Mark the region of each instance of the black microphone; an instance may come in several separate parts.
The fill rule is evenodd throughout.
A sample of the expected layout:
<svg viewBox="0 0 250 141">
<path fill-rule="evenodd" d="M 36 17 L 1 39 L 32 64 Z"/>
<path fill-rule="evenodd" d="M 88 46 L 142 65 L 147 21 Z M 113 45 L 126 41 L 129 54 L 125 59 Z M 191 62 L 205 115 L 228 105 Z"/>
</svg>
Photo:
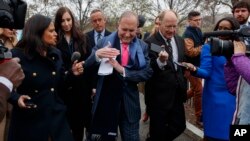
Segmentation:
<svg viewBox="0 0 250 141">
<path fill-rule="evenodd" d="M 80 53 L 76 51 L 75 53 L 74 51 L 71 57 L 71 61 L 74 62 L 77 60 L 79 60 L 81 58 L 81 54 Z"/>
<path fill-rule="evenodd" d="M 235 30 L 224 30 L 209 32 L 205 32 L 203 35 L 204 38 L 211 37 L 225 36 L 238 37 L 250 37 L 250 27 L 242 27 L 241 29 Z"/>
<path fill-rule="evenodd" d="M 79 61 L 81 57 L 81 54 L 80 53 L 76 51 L 75 53 L 74 51 L 71 57 L 71 59 L 72 63 L 76 61 L 77 59 Z M 82 65 L 84 68 L 84 63 Z"/>
<path fill-rule="evenodd" d="M 206 32 L 203 34 L 203 37 L 211 37 L 226 36 L 235 34 L 235 31 L 231 30 L 222 30 L 220 31 Z"/>
</svg>

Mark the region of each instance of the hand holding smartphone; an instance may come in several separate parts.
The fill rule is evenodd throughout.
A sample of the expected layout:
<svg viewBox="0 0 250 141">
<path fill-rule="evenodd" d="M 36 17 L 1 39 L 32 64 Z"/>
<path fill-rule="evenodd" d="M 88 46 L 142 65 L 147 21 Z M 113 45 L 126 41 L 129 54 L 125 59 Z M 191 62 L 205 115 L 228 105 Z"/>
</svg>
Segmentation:
<svg viewBox="0 0 250 141">
<path fill-rule="evenodd" d="M 157 53 L 161 53 L 160 52 L 165 50 L 165 48 L 153 43 L 151 43 L 150 50 L 151 50 Z"/>
<path fill-rule="evenodd" d="M 182 67 L 188 68 L 188 66 L 179 62 L 174 61 L 175 64 Z"/>
<path fill-rule="evenodd" d="M 24 104 L 25 102 L 25 106 L 27 106 L 29 108 L 36 108 L 37 106 L 30 98 L 29 100 L 25 100 Z"/>
</svg>

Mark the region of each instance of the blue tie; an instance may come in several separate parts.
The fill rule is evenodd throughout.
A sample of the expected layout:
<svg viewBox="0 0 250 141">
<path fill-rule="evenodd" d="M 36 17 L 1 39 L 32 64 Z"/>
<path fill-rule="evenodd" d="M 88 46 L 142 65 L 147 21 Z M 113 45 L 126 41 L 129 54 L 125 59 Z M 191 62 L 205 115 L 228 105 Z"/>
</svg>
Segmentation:
<svg viewBox="0 0 250 141">
<path fill-rule="evenodd" d="M 101 38 L 102 35 L 100 34 L 102 33 L 98 33 L 97 38 L 96 42 L 97 41 L 98 42 Z"/>
</svg>

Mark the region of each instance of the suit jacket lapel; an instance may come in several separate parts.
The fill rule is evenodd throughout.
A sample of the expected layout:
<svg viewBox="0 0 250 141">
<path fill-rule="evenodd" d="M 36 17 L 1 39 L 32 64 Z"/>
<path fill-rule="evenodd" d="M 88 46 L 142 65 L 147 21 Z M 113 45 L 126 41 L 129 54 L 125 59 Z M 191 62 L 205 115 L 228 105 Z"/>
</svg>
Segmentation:
<svg viewBox="0 0 250 141">
<path fill-rule="evenodd" d="M 96 45 L 95 42 L 94 30 L 92 30 L 90 34 L 90 42 L 92 43 L 92 47 L 94 47 Z"/>
<path fill-rule="evenodd" d="M 130 56 L 129 60 L 129 64 L 128 65 L 130 66 L 134 64 L 136 53 L 136 44 L 137 43 L 133 42 L 131 44 L 130 42 L 129 49 L 129 56 Z"/>
<path fill-rule="evenodd" d="M 175 37 L 176 46 L 178 51 L 178 61 L 183 61 L 184 51 L 184 46 L 183 42 L 182 42 L 180 37 L 175 35 L 174 37 Z"/>
<path fill-rule="evenodd" d="M 107 29 L 105 29 L 104 36 L 108 36 L 110 33 Z"/>
<path fill-rule="evenodd" d="M 177 55 L 180 56 L 179 52 L 180 53 L 181 52 L 179 47 L 180 45 L 176 36 L 174 36 L 175 44 L 176 42 L 176 46 L 178 53 L 177 51 Z M 179 61 L 179 57 L 178 56 L 178 61 Z"/>
</svg>

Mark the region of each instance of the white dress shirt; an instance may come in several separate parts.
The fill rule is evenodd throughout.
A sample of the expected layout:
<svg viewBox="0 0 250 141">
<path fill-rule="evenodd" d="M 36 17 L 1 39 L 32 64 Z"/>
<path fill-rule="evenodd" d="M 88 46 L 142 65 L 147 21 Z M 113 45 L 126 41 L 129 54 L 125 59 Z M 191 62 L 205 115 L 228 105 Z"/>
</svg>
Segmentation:
<svg viewBox="0 0 250 141">
<path fill-rule="evenodd" d="M 0 83 L 1 83 L 7 87 L 10 91 L 11 92 L 13 88 L 13 86 L 12 82 L 5 77 L 1 76 L 0 77 Z"/>
</svg>

